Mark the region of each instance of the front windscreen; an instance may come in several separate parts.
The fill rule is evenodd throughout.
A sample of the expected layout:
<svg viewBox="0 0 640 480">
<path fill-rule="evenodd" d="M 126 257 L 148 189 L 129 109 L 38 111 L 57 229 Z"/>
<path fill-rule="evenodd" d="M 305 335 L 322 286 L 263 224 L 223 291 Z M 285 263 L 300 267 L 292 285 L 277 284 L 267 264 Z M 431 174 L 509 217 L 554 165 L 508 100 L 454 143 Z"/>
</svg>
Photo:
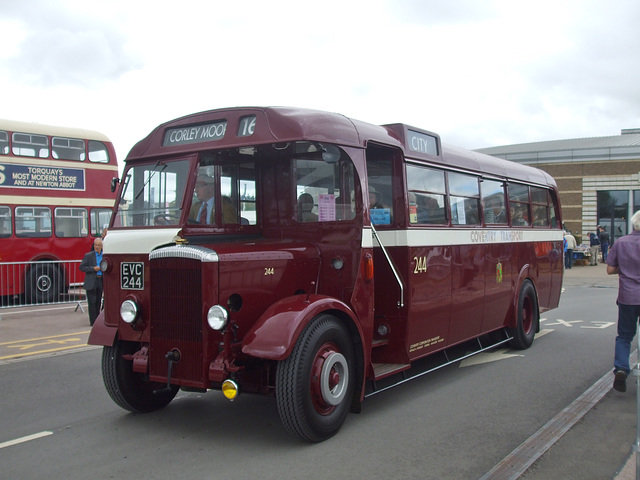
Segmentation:
<svg viewBox="0 0 640 480">
<path fill-rule="evenodd" d="M 123 187 L 122 194 L 118 202 L 114 223 L 114 227 L 138 227 L 168 225 L 179 225 L 186 186 L 188 180 L 189 164 L 188 160 L 174 160 L 133 166 L 126 171 L 123 180 Z"/>
</svg>

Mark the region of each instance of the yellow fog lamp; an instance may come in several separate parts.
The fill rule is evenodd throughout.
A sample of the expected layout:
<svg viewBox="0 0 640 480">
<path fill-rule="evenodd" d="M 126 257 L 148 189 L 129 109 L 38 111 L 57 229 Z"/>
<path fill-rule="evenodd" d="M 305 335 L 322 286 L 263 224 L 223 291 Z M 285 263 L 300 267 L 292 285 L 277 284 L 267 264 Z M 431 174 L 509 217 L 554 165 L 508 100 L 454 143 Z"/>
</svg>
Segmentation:
<svg viewBox="0 0 640 480">
<path fill-rule="evenodd" d="M 223 382 L 222 387 L 222 392 L 226 398 L 232 401 L 237 397 L 239 392 L 239 388 L 237 384 L 232 380 L 228 379 Z"/>
</svg>

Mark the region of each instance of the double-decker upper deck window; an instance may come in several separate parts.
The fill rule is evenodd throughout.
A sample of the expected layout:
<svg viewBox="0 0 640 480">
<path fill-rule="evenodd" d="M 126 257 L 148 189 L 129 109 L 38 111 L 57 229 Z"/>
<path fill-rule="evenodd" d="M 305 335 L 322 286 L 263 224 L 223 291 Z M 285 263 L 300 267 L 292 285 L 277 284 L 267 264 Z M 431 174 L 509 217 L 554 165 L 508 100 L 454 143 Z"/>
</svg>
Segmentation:
<svg viewBox="0 0 640 480">
<path fill-rule="evenodd" d="M 427 224 L 443 224 L 447 223 L 446 209 L 446 197 L 445 176 L 444 171 L 431 168 L 407 165 L 407 178 L 409 193 L 409 213 L 410 223 Z"/>
<path fill-rule="evenodd" d="M 46 158 L 49 156 L 49 146 L 48 139 L 45 135 L 40 135 L 24 133 L 12 133 L 12 151 L 14 155 L 23 156 Z"/>
<path fill-rule="evenodd" d="M 105 144 L 99 141 L 90 140 L 88 143 L 89 151 L 89 159 L 91 162 L 102 163 L 109 163 L 110 160 L 108 150 Z"/>
<path fill-rule="evenodd" d="M 56 159 L 67 160 L 84 161 L 86 156 L 85 149 L 85 144 L 83 140 L 77 139 L 58 137 L 52 137 L 52 157 Z"/>
<path fill-rule="evenodd" d="M 485 224 L 506 224 L 508 220 L 507 217 L 505 203 L 505 194 L 503 184 L 504 182 L 484 179 L 481 184 L 482 194 L 482 199 L 484 218 Z"/>
<path fill-rule="evenodd" d="M 301 141 L 297 149 L 302 155 L 311 157 L 294 159 L 294 164 L 296 183 L 296 220 L 301 223 L 349 220 L 355 218 L 354 176 L 353 164 L 344 153 L 340 152 L 340 157 L 327 161 L 323 159 L 319 147 Z"/>
<path fill-rule="evenodd" d="M 470 175 L 454 172 L 449 172 L 447 175 L 448 179 L 451 209 L 452 223 L 459 225 L 479 225 L 479 196 L 478 177 Z"/>
<path fill-rule="evenodd" d="M 8 154 L 9 152 L 9 140 L 7 132 L 3 131 L 0 131 L 0 154 Z"/>
</svg>

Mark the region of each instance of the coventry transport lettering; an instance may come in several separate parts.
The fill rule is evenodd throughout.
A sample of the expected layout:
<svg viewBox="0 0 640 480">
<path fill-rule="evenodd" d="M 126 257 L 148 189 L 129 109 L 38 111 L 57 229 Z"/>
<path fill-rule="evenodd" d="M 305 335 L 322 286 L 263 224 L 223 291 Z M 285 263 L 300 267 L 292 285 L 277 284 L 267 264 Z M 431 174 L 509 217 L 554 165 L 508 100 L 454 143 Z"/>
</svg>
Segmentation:
<svg viewBox="0 0 640 480">
<path fill-rule="evenodd" d="M 84 170 L 71 168 L 48 167 L 44 167 L 24 165 L 0 164 L 0 187 L 15 187 L 38 188 L 64 190 L 85 190 L 85 183 Z"/>
<path fill-rule="evenodd" d="M 226 132 L 227 123 L 225 120 L 213 123 L 181 127 L 169 129 L 166 131 L 163 142 L 163 147 L 199 143 L 219 140 L 223 138 Z"/>
<path fill-rule="evenodd" d="M 470 241 L 473 243 L 479 243 L 483 244 L 488 243 L 508 243 L 524 241 L 524 232 L 521 230 L 470 230 Z"/>
</svg>

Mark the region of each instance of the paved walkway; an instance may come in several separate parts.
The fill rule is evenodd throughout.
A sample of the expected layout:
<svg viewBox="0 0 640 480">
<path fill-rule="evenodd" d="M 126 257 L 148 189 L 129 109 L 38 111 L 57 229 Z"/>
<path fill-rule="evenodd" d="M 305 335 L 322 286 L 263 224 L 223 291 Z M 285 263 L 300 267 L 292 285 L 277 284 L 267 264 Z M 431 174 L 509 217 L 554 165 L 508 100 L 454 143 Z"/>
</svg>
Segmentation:
<svg viewBox="0 0 640 480">
<path fill-rule="evenodd" d="M 636 454 L 631 450 L 636 440 L 638 383 L 629 377 L 627 393 L 622 394 L 611 389 L 590 411 L 546 452 L 521 478 L 525 480 L 543 480 L 547 479 L 578 480 L 632 480 L 636 478 Z M 596 266 L 582 265 L 574 265 L 572 269 L 565 270 L 563 286 L 593 286 L 618 288 L 618 276 L 606 274 L 606 264 L 600 263 Z M 592 476 L 584 476 L 584 471 L 590 471 Z M 614 378 L 611 373 L 611 385 Z"/>
</svg>

